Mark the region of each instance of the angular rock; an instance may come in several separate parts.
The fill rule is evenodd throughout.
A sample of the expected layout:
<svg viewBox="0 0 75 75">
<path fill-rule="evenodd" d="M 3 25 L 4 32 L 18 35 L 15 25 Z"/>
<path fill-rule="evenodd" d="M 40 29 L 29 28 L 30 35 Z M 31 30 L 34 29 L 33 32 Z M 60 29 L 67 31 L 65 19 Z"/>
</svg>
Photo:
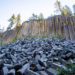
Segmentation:
<svg viewBox="0 0 75 75">
<path fill-rule="evenodd" d="M 43 70 L 43 67 L 39 64 L 36 65 L 37 71 L 39 71 Z"/>
<path fill-rule="evenodd" d="M 6 54 L 0 54 L 0 59 L 2 59 L 5 55 Z"/>
<path fill-rule="evenodd" d="M 13 69 L 9 71 L 7 75 L 15 75 L 15 70 Z"/>
<path fill-rule="evenodd" d="M 21 75 L 25 74 L 26 70 L 30 68 L 30 64 L 28 63 L 26 64 L 22 67 L 22 68 L 17 71 L 16 75 Z"/>
<path fill-rule="evenodd" d="M 45 71 L 49 74 L 47 75 L 57 75 L 57 71 L 55 69 L 51 68 L 50 68 Z"/>
<path fill-rule="evenodd" d="M 22 68 L 22 65 L 20 64 L 16 64 L 12 67 L 17 71 L 21 68 Z"/>
<path fill-rule="evenodd" d="M 41 75 L 37 73 L 30 70 L 26 70 L 26 73 L 24 74 L 29 75 Z"/>
<path fill-rule="evenodd" d="M 8 73 L 8 68 L 7 67 L 3 67 L 2 71 L 3 69 L 3 75 L 7 75 Z"/>
<path fill-rule="evenodd" d="M 44 71 L 40 71 L 40 73 L 39 71 L 40 75 L 49 75 Z"/>
</svg>

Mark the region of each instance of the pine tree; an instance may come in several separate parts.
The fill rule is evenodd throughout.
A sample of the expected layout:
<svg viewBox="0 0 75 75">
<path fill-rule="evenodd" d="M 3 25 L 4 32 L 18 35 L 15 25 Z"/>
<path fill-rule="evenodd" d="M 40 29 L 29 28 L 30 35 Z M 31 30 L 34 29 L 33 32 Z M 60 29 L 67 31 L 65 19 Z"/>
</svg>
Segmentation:
<svg viewBox="0 0 75 75">
<path fill-rule="evenodd" d="M 16 18 L 14 14 L 13 14 L 9 20 L 8 20 L 10 23 L 8 27 L 7 26 L 7 30 L 13 29 L 12 28 L 13 26 L 16 22 Z"/>
<path fill-rule="evenodd" d="M 19 27 L 21 24 L 21 17 L 19 13 L 16 18 L 17 19 L 16 21 L 17 23 L 16 22 L 16 27 Z"/>
<path fill-rule="evenodd" d="M 57 0 L 55 3 L 56 12 L 60 12 L 61 14 L 62 10 L 62 7 L 60 1 Z"/>
<path fill-rule="evenodd" d="M 41 12 L 39 16 L 38 17 L 39 22 L 40 21 L 44 19 L 43 14 Z"/>
</svg>

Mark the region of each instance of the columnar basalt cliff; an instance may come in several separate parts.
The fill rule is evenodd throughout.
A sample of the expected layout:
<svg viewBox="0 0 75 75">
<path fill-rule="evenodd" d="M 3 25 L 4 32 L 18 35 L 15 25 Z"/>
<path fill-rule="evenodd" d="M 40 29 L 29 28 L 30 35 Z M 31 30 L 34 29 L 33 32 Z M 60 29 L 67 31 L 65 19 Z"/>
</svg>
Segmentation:
<svg viewBox="0 0 75 75">
<path fill-rule="evenodd" d="M 75 30 L 75 17 L 71 16 L 62 16 L 58 15 L 58 16 L 51 17 L 45 20 L 41 21 L 36 20 L 30 21 L 26 21 L 21 25 L 23 26 L 19 27 L 20 28 L 16 30 L 16 29 L 4 32 L 3 37 L 4 41 L 9 41 L 11 39 L 12 41 L 13 37 L 14 39 L 17 33 L 18 32 L 19 32 L 18 35 L 18 37 L 25 37 L 31 35 L 46 35 L 51 36 L 49 35 L 59 36 L 63 37 L 67 39 L 74 40 L 75 38 L 75 32 L 74 34 Z"/>
<path fill-rule="evenodd" d="M 56 16 L 52 17 L 42 21 L 32 21 L 24 22 L 22 28 L 21 34 L 22 36 L 35 35 L 39 35 L 41 34 L 52 35 L 50 34 L 58 36 L 59 34 L 61 37 L 65 37 L 64 38 L 73 40 L 75 37 L 75 32 L 74 34 L 75 28 L 75 17 L 69 16 Z"/>
</svg>

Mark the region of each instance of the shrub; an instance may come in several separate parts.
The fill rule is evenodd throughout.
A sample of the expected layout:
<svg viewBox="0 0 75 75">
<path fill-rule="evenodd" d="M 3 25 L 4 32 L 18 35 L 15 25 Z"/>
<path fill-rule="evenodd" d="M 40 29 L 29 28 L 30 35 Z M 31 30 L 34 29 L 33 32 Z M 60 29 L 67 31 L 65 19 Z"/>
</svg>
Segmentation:
<svg viewBox="0 0 75 75">
<path fill-rule="evenodd" d="M 47 35 L 28 35 L 27 38 L 47 38 L 49 36 Z"/>
<path fill-rule="evenodd" d="M 66 65 L 66 69 L 63 69 L 57 68 L 58 74 L 56 75 L 75 75 L 75 63 L 70 63 Z"/>
<path fill-rule="evenodd" d="M 10 43 L 15 42 L 18 40 L 22 40 L 23 38 L 21 38 L 21 37 L 17 39 L 15 38 L 11 41 L 10 42 Z"/>
</svg>

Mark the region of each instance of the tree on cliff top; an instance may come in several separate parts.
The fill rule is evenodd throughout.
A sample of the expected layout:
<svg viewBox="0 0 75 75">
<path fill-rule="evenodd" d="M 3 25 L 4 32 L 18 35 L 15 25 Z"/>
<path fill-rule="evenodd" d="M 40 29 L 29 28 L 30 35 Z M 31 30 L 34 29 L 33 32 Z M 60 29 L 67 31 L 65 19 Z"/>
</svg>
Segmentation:
<svg viewBox="0 0 75 75">
<path fill-rule="evenodd" d="M 57 0 L 55 3 L 55 5 L 56 11 L 54 12 L 59 12 L 61 15 L 66 16 L 64 15 L 72 16 L 72 11 L 69 6 L 65 5 L 65 7 L 62 7 L 60 1 Z"/>
<path fill-rule="evenodd" d="M 67 9 L 63 7 L 61 15 L 66 16 L 64 15 L 71 16 L 72 15 Z"/>
<path fill-rule="evenodd" d="M 73 5 L 73 11 L 75 17 L 75 5 Z"/>
<path fill-rule="evenodd" d="M 42 13 L 40 13 L 38 17 L 39 22 L 40 21 L 44 19 L 44 17 Z"/>
<path fill-rule="evenodd" d="M 29 21 L 33 20 L 37 20 L 38 19 L 37 15 L 33 13 L 31 17 L 30 16 Z"/>
<path fill-rule="evenodd" d="M 17 40 L 19 32 L 20 31 L 19 28 L 21 25 L 21 17 L 19 13 L 16 18 L 16 26 L 15 27 L 17 31 L 16 33 L 15 40 Z"/>
<path fill-rule="evenodd" d="M 19 32 L 19 28 L 21 25 L 21 17 L 19 13 L 16 18 L 14 14 L 13 14 L 11 18 L 9 20 L 10 23 L 7 29 L 8 30 L 12 29 L 13 26 L 16 30 L 16 35 L 14 39 L 17 40 L 17 37 Z"/>
<path fill-rule="evenodd" d="M 61 13 L 62 11 L 62 7 L 60 1 L 57 0 L 55 3 L 55 8 L 56 8 L 55 12 L 57 12 Z"/>
<path fill-rule="evenodd" d="M 8 30 L 12 29 L 14 26 L 16 28 L 20 26 L 21 24 L 21 17 L 19 13 L 17 16 L 17 17 L 13 14 L 9 20 L 8 20 L 10 23 L 7 29 Z"/>
<path fill-rule="evenodd" d="M 17 24 L 16 22 L 16 27 L 19 27 L 21 24 L 21 17 L 19 13 L 16 18 L 17 22 L 16 20 Z"/>
<path fill-rule="evenodd" d="M 13 26 L 16 22 L 16 18 L 14 14 L 13 14 L 9 20 L 8 20 L 10 23 L 8 27 L 7 26 L 7 30 L 13 29 L 12 28 Z"/>
</svg>

